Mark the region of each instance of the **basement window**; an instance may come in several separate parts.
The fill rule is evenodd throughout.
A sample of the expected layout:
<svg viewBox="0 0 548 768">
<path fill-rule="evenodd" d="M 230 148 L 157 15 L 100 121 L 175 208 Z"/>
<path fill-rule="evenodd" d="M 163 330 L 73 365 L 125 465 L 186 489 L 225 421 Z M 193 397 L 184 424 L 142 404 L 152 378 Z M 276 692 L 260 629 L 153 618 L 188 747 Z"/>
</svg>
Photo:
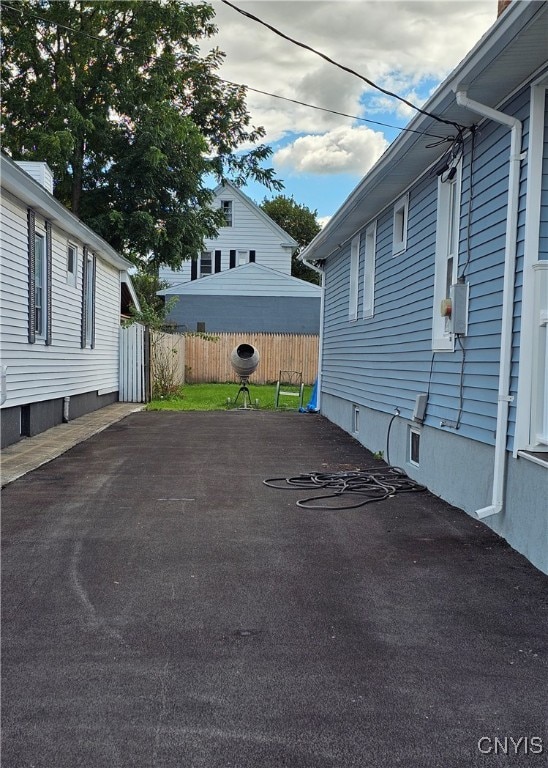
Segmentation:
<svg viewBox="0 0 548 768">
<path fill-rule="evenodd" d="M 352 433 L 358 436 L 359 432 L 359 422 L 360 410 L 358 405 L 353 405 L 352 420 Z"/>
<path fill-rule="evenodd" d="M 420 432 L 417 428 L 410 427 L 409 432 L 409 463 L 413 465 L 418 467 L 420 464 Z"/>
</svg>

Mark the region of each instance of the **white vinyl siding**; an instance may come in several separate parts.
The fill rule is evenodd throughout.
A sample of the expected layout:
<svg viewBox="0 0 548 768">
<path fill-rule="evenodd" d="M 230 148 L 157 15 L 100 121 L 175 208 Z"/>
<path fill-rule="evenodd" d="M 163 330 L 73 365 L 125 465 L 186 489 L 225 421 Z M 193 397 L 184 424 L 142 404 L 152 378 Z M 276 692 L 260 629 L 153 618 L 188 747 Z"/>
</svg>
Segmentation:
<svg viewBox="0 0 548 768">
<path fill-rule="evenodd" d="M 291 275 L 291 248 L 282 246 L 284 236 L 271 228 L 254 206 L 247 204 L 228 187 L 222 191 L 222 199 L 231 198 L 233 207 L 233 227 L 220 227 L 216 238 L 204 240 L 204 249 L 212 252 L 221 251 L 221 273 L 230 269 L 230 251 L 255 250 L 257 263 L 287 275 Z M 179 270 L 174 270 L 164 267 L 160 269 L 159 278 L 173 285 L 191 280 L 190 258 L 183 262 Z"/>
<path fill-rule="evenodd" d="M 451 317 L 442 315 L 442 302 L 450 298 L 451 286 L 457 281 L 458 267 L 459 232 L 462 164 L 458 164 L 454 178 L 444 180 L 440 177 L 438 181 L 438 201 L 436 243 L 432 335 L 432 349 L 436 351 L 450 351 L 454 349 L 454 339 L 451 329 Z"/>
<path fill-rule="evenodd" d="M 376 241 L 376 222 L 367 228 L 365 235 L 364 275 L 363 292 L 363 315 L 364 319 L 370 318 L 374 316 L 375 271 Z"/>
<path fill-rule="evenodd" d="M 10 194 L 2 192 L 2 279 L 0 297 L 0 331 L 3 365 L 7 366 L 7 398 L 2 407 L 8 407 L 99 390 L 118 390 L 118 371 L 120 311 L 120 280 L 119 271 L 98 257 L 96 275 L 95 348 L 81 349 L 82 293 L 67 284 L 67 243 L 70 235 L 54 225 L 52 229 L 52 345 L 28 344 L 28 272 L 27 207 Z M 44 233 L 44 218 L 36 214 L 36 230 Z M 77 243 L 81 253 L 84 244 Z M 80 262 L 79 267 L 80 281 L 82 266 Z"/>
</svg>

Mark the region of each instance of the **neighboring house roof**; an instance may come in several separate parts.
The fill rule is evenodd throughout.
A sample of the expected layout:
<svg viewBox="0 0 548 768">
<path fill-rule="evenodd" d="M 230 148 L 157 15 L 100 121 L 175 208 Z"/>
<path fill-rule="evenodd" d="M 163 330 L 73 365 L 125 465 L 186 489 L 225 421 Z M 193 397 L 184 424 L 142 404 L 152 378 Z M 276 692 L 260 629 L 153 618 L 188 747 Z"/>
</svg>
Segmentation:
<svg viewBox="0 0 548 768">
<path fill-rule="evenodd" d="M 205 295 L 274 296 L 321 297 L 321 287 L 256 263 L 249 263 L 192 281 L 177 284 L 158 292 L 158 295 L 170 296 L 177 295 Z"/>
<path fill-rule="evenodd" d="M 459 90 L 466 91 L 469 97 L 495 109 L 525 81 L 547 64 L 548 16 L 548 2 L 513 2 L 452 73 L 439 87 L 422 109 L 464 127 L 479 123 L 481 118 L 474 112 L 457 104 L 455 94 Z M 418 113 L 363 179 L 318 235 L 300 254 L 301 259 L 323 260 L 336 251 L 389 205 L 394 203 L 424 171 L 438 160 L 450 143 L 438 145 L 436 139 L 422 134 L 443 137 L 455 136 L 457 128 L 449 124 L 441 123 L 430 116 Z"/>
<path fill-rule="evenodd" d="M 240 199 L 243 204 L 247 207 L 269 227 L 275 234 L 281 238 L 281 245 L 285 247 L 298 248 L 298 242 L 286 232 L 275 222 L 254 202 L 235 185 L 231 182 L 226 180 L 215 188 L 214 194 L 217 199 L 221 198 L 224 190 L 228 189 Z M 215 238 L 210 239 L 215 241 Z"/>
<path fill-rule="evenodd" d="M 43 216 L 51 222 L 56 224 L 68 234 L 78 239 L 86 244 L 104 260 L 122 272 L 134 266 L 57 200 L 40 184 L 14 162 L 4 154 L 0 154 L 0 164 L 1 186 L 35 211 Z"/>
</svg>

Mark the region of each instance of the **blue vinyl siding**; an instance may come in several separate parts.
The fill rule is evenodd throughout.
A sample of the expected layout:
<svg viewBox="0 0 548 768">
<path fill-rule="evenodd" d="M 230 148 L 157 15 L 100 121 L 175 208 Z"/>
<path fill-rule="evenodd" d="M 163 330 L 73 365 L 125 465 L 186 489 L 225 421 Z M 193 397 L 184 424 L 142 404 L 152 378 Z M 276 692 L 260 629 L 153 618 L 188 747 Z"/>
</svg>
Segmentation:
<svg viewBox="0 0 548 768">
<path fill-rule="evenodd" d="M 364 235 L 368 221 L 363 222 L 360 258 L 358 321 L 348 321 L 350 243 L 327 261 L 323 363 L 323 390 L 327 393 L 389 414 L 398 406 L 404 418 L 411 419 L 416 395 L 427 390 L 432 366 L 426 424 L 440 429 L 440 421 L 455 422 L 459 412 L 462 352 L 457 342 L 454 352 L 437 352 L 432 365 L 432 326 L 437 204 L 437 178 L 426 173 L 410 190 L 407 250 L 396 256 L 392 255 L 393 208 L 380 212 L 377 221 L 375 315 L 362 320 L 363 302 Z M 463 163 L 459 260 L 459 276 L 467 259 L 467 242 L 470 248 L 470 259 L 466 269 L 466 280 L 470 283 L 468 335 L 463 339 L 466 357 L 462 382 L 463 408 L 458 435 L 493 445 L 496 426 L 508 188 L 510 131 L 496 123 L 483 122 L 478 132 L 474 160 L 471 220 L 468 238 L 468 203 L 470 191 L 470 139 L 467 140 Z M 517 299 L 514 326 L 514 345 L 519 344 L 525 203 L 526 177 L 524 164 L 522 169 L 518 239 Z M 528 136 L 529 89 L 525 88 L 502 109 L 524 121 L 524 149 Z M 512 370 L 512 392 L 516 393 L 519 349 L 515 346 Z M 515 408 L 512 404 L 510 412 L 510 444 L 514 429 Z M 548 204 L 545 208 L 548 233 Z"/>
</svg>

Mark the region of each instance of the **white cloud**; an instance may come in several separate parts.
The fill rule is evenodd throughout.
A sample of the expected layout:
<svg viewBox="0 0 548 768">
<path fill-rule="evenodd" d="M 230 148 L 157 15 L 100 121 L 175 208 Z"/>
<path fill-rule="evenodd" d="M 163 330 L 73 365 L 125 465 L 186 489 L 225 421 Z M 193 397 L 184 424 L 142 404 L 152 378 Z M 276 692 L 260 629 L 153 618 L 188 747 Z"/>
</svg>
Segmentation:
<svg viewBox="0 0 548 768">
<path fill-rule="evenodd" d="M 290 144 L 274 153 L 274 164 L 293 169 L 298 172 L 324 174 L 350 173 L 361 176 L 373 165 L 387 147 L 388 143 L 382 134 L 364 126 L 356 127 L 340 127 L 324 133 L 300 137 Z"/>
<path fill-rule="evenodd" d="M 496 0 L 477 0 L 473 2 L 434 0 L 352 0 L 306 2 L 298 0 L 239 0 L 238 5 L 290 36 L 313 47 L 386 88 L 401 94 L 424 90 L 418 87 L 426 79 L 441 81 L 464 56 L 496 18 Z M 373 92 L 362 80 L 333 66 L 313 53 L 302 49 L 218 1 L 213 0 L 219 34 L 205 45 L 217 44 L 227 55 L 220 76 L 270 92 L 352 114 L 360 114 L 359 98 L 364 91 Z M 305 132 L 336 127 L 345 119 L 254 94 L 249 92 L 248 103 L 255 122 L 266 127 L 268 141 L 275 140 L 288 131 Z M 398 115 L 398 101 L 389 100 L 390 109 Z"/>
</svg>

